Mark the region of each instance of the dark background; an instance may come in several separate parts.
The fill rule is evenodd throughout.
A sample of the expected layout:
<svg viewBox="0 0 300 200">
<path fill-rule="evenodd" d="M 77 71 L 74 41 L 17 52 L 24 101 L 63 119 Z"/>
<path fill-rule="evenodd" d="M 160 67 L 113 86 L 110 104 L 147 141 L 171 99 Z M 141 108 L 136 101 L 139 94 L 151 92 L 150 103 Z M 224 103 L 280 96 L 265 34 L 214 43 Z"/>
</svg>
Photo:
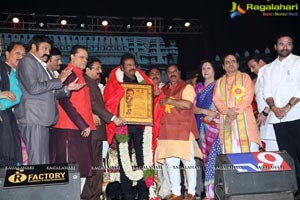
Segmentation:
<svg viewBox="0 0 300 200">
<path fill-rule="evenodd" d="M 234 53 L 238 52 L 242 56 L 246 50 L 251 54 L 256 48 L 262 52 L 268 47 L 272 52 L 272 57 L 277 56 L 273 50 L 273 42 L 274 38 L 278 33 L 288 31 L 294 33 L 296 38 L 294 50 L 294 54 L 299 54 L 300 38 L 300 16 L 298 9 L 298 17 L 263 17 L 258 11 L 248 12 L 244 15 L 232 19 L 229 17 L 232 1 L 228 0 L 159 0 L 122 1 L 102 0 L 85 0 L 80 2 L 68 0 L 50 0 L 46 1 L 40 0 L 27 0 L 25 1 L 17 0 L 15 1 L 6 1 L 1 3 L 0 12 L 23 13 L 32 13 L 48 15 L 54 14 L 65 15 L 74 15 L 83 16 L 88 15 L 105 16 L 128 17 L 163 17 L 167 19 L 178 17 L 181 18 L 196 18 L 201 20 L 203 28 L 202 33 L 195 35 L 160 35 L 167 40 L 175 39 L 179 48 L 179 63 L 181 67 L 187 70 L 195 70 L 202 59 L 214 59 L 216 55 L 222 56 L 224 54 L 230 52 Z M 296 0 L 258 0 L 252 0 L 251 2 L 262 4 L 274 3 L 291 4 L 300 3 Z M 251 1 L 247 0 L 235 1 L 242 5 Z"/>
</svg>

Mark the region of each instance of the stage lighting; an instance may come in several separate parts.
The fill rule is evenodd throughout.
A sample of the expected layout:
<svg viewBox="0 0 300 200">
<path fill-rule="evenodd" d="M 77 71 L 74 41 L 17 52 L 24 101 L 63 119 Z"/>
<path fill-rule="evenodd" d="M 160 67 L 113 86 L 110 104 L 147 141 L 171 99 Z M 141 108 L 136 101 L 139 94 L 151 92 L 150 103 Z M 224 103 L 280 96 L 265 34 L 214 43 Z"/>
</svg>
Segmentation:
<svg viewBox="0 0 300 200">
<path fill-rule="evenodd" d="M 170 31 L 173 29 L 174 29 L 175 25 L 174 20 L 171 18 L 167 18 L 163 20 L 164 30 L 165 31 L 169 32 Z"/>
<path fill-rule="evenodd" d="M 101 24 L 103 25 L 101 26 L 108 26 L 108 21 L 107 20 L 103 20 Z"/>
<path fill-rule="evenodd" d="M 12 22 L 15 23 L 19 23 L 19 21 L 20 21 L 18 17 L 13 17 Z"/>
<path fill-rule="evenodd" d="M 80 23 L 80 28 L 84 29 L 86 26 L 86 24 L 84 23 Z"/>
<path fill-rule="evenodd" d="M 186 28 L 190 27 L 191 23 L 188 21 L 187 20 L 184 24 L 184 25 Z"/>
<path fill-rule="evenodd" d="M 61 25 L 65 26 L 63 25 L 67 25 L 67 20 L 63 19 L 64 20 L 61 20 L 60 24 L 61 22 Z"/>
<path fill-rule="evenodd" d="M 150 21 L 149 20 L 146 24 L 147 27 L 152 27 L 152 22 Z"/>
<path fill-rule="evenodd" d="M 44 21 L 43 23 L 42 21 L 38 23 L 39 27 L 42 28 L 45 26 Z"/>
</svg>

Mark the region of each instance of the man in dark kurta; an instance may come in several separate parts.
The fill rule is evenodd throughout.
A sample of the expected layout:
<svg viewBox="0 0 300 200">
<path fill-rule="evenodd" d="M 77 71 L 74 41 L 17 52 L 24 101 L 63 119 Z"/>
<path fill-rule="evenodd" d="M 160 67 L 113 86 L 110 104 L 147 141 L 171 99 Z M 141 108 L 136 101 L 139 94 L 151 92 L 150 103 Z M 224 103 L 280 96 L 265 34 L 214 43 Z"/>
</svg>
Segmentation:
<svg viewBox="0 0 300 200">
<path fill-rule="evenodd" d="M 102 73 L 102 68 L 100 60 L 96 58 L 90 58 L 85 71 L 85 78 L 86 84 L 90 91 L 91 103 L 94 121 L 96 126 L 96 130 L 91 132 L 92 136 L 92 145 L 93 163 L 94 175 L 86 179 L 86 180 L 81 197 L 81 199 L 92 200 L 99 200 L 102 192 L 103 171 L 102 166 L 102 150 L 103 146 L 102 144 L 106 139 L 106 123 L 113 122 L 116 126 L 125 124 L 123 120 L 115 116 L 111 113 L 106 110 L 103 98 L 100 89 L 97 84 L 100 78 L 100 74 Z"/>
</svg>

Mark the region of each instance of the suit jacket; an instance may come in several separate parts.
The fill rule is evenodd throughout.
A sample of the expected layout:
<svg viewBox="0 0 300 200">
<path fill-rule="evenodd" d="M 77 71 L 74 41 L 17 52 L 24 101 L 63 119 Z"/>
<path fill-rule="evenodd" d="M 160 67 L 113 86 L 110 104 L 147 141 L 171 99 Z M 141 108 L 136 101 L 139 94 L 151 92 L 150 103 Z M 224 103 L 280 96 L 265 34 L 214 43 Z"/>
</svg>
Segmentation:
<svg viewBox="0 0 300 200">
<path fill-rule="evenodd" d="M 54 124 L 57 120 L 58 114 L 58 110 L 56 104 L 56 98 L 66 97 L 70 93 L 65 93 L 60 80 L 58 79 L 50 79 L 46 71 L 43 67 L 41 63 L 30 53 L 29 53 L 19 62 L 17 70 L 17 76 L 21 90 L 23 94 L 21 98 L 20 104 L 16 106 L 15 110 L 15 114 L 16 118 L 19 123 L 23 123 L 36 124 L 42 126 L 50 126 Z"/>
<path fill-rule="evenodd" d="M 90 91 L 91 102 L 92 108 L 92 112 L 100 117 L 101 121 L 101 125 L 97 126 L 96 127 L 96 131 L 93 131 L 92 138 L 92 139 L 99 140 L 105 140 L 107 139 L 106 132 L 106 123 L 109 123 L 111 119 L 113 116 L 113 114 L 106 110 L 104 102 L 100 89 L 97 84 L 96 81 L 85 75 L 86 85 L 89 87 Z"/>
</svg>

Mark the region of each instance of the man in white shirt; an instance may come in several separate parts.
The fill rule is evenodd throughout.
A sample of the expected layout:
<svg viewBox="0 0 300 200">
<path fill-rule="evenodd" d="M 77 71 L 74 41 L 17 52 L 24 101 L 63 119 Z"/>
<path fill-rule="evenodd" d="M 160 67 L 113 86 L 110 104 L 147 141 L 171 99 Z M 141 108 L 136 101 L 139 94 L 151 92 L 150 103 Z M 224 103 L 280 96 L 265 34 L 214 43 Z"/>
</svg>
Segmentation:
<svg viewBox="0 0 300 200">
<path fill-rule="evenodd" d="M 158 194 L 163 199 L 168 197 L 171 196 L 172 192 L 171 191 L 171 184 L 170 182 L 166 164 L 161 164 L 157 162 L 155 162 L 156 167 L 158 168 L 157 175 L 160 181 L 160 188 Z M 156 90 L 154 92 L 155 97 L 161 93 L 161 88 L 165 85 L 162 81 L 162 79 L 161 70 L 157 67 L 152 67 L 148 70 L 147 74 L 148 76 L 153 82 L 156 86 Z M 156 159 L 156 154 L 155 156 L 155 161 Z"/>
<path fill-rule="evenodd" d="M 274 130 L 273 126 L 274 125 L 269 123 L 270 115 L 269 116 L 270 110 L 263 96 L 264 85 L 262 76 L 263 76 L 266 63 L 262 57 L 259 54 L 255 54 L 251 56 L 250 57 L 247 63 L 247 64 L 251 71 L 253 73 L 257 75 L 257 79 L 255 85 L 255 94 L 259 115 L 258 113 L 257 119 L 257 123 L 260 129 L 260 134 L 262 142 L 265 144 L 265 150 L 268 151 L 278 151 L 278 147 Z"/>
<path fill-rule="evenodd" d="M 280 150 L 286 150 L 294 160 L 298 185 L 300 185 L 300 162 L 299 158 L 300 152 L 300 104 L 298 103 L 300 99 L 300 57 L 292 54 L 294 38 L 292 34 L 288 33 L 285 33 L 278 36 L 274 47 L 278 54 L 278 58 L 266 66 L 263 76 L 264 82 L 264 96 L 269 107 L 272 112 L 270 112 L 270 123 L 273 123 L 278 145 Z"/>
<path fill-rule="evenodd" d="M 52 77 L 54 78 L 58 78 L 59 75 L 58 70 L 60 70 L 60 67 L 62 63 L 62 54 L 60 50 L 55 47 L 52 47 L 50 51 L 49 57 L 47 63 L 47 68 L 48 72 L 50 72 Z"/>
</svg>

